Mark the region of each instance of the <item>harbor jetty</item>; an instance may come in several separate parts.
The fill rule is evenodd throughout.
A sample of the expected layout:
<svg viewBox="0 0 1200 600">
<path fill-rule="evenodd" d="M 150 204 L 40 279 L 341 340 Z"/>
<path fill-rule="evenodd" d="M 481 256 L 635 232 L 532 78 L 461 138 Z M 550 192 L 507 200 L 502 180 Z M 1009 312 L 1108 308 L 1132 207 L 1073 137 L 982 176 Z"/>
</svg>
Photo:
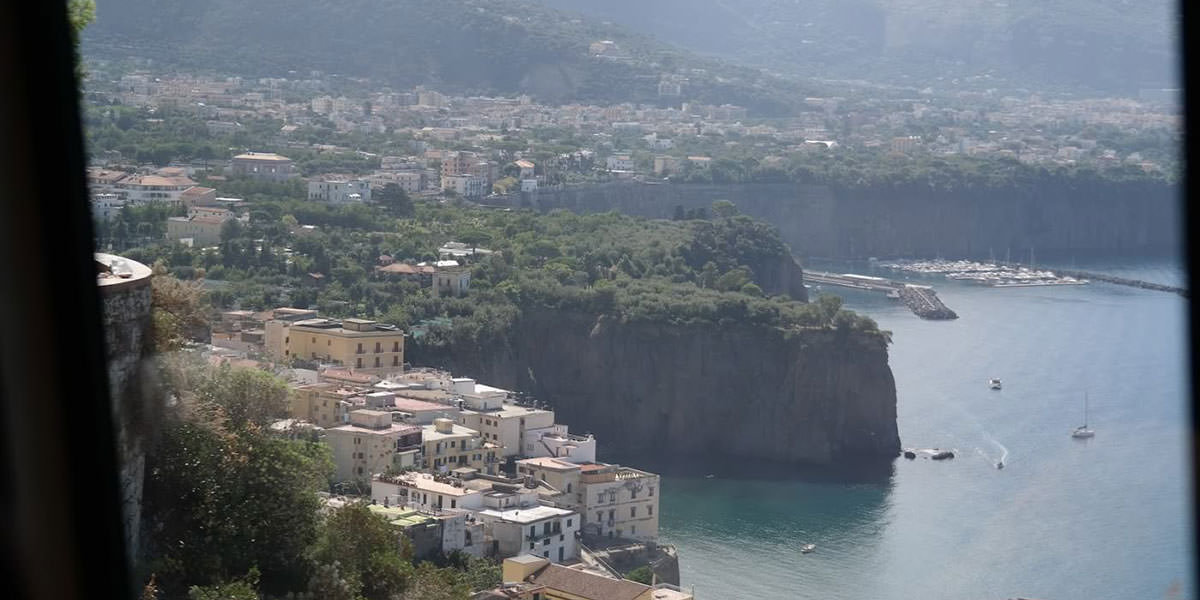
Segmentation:
<svg viewBox="0 0 1200 600">
<path fill-rule="evenodd" d="M 979 262 L 967 260 L 921 260 L 909 261 L 881 262 L 877 265 L 882 268 L 925 275 L 941 274 L 948 279 L 973 282 L 993 287 L 1012 287 L 1078 285 L 1087 285 L 1091 280 L 1143 289 L 1175 293 L 1186 298 L 1190 295 L 1186 288 L 1120 277 L 1101 273 L 1063 269 L 1040 269 L 1028 264 L 1003 261 Z"/>
<path fill-rule="evenodd" d="M 958 315 L 952 310 L 945 306 L 937 296 L 932 287 L 907 284 L 897 289 L 901 299 L 912 312 L 921 318 L 933 320 L 948 320 L 957 319 Z"/>
<path fill-rule="evenodd" d="M 1185 298 L 1189 298 L 1189 292 L 1187 288 L 1167 285 L 1099 273 L 1073 270 L 1055 269 L 1055 273 L 1067 277 L 1097 281 L 1143 289 L 1175 293 Z"/>
<path fill-rule="evenodd" d="M 943 304 L 932 287 L 912 284 L 899 283 L 885 278 L 853 274 L 838 274 L 806 270 L 803 275 L 805 283 L 821 285 L 829 285 L 869 291 L 884 291 L 889 297 L 898 298 L 918 317 L 931 320 L 941 320 L 958 319 L 957 314 Z"/>
</svg>

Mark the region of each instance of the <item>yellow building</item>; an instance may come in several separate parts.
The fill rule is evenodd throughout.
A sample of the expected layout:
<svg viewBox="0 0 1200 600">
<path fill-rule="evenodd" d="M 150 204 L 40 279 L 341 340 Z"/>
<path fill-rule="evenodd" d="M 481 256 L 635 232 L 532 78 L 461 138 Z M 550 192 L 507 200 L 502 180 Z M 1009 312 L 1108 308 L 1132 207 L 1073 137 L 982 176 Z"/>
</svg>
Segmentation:
<svg viewBox="0 0 1200 600">
<path fill-rule="evenodd" d="M 363 319 L 346 319 L 339 321 L 321 318 L 295 321 L 276 319 L 267 322 L 265 326 L 266 350 L 277 359 L 286 361 L 294 358 L 336 364 L 373 373 L 402 372 L 404 361 L 404 332 L 394 326 Z"/>
<path fill-rule="evenodd" d="M 348 413 L 354 405 L 349 399 L 359 397 L 362 393 L 331 382 L 320 382 L 320 383 L 301 385 L 291 389 L 290 398 L 291 418 L 304 420 L 324 428 L 345 424 Z"/>
</svg>

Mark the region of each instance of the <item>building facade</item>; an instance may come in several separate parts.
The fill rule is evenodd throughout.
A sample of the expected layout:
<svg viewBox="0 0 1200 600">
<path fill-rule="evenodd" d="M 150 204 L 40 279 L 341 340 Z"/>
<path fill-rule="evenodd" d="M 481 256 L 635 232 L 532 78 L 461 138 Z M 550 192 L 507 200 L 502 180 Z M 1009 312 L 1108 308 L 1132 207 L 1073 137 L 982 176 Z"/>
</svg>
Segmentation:
<svg viewBox="0 0 1200 600">
<path fill-rule="evenodd" d="M 269 181 L 282 181 L 299 175 L 292 160 L 286 157 L 272 153 L 250 152 L 234 156 L 231 162 L 231 173 L 236 176 Z"/>
<path fill-rule="evenodd" d="M 407 468 L 416 466 L 420 451 L 421 427 L 393 422 L 390 412 L 361 409 L 349 412 L 349 423 L 326 429 L 326 439 L 333 450 L 335 467 L 334 481 L 356 481 L 364 484 L 371 481 L 373 475 L 386 472 L 391 468 Z"/>
<path fill-rule="evenodd" d="M 373 373 L 402 372 L 404 361 L 404 332 L 394 326 L 361 319 L 346 319 L 339 321 L 321 318 L 311 318 L 294 322 L 280 319 L 273 319 L 265 323 L 266 351 L 277 359 L 284 360 L 295 359 L 308 360 L 345 366 Z"/>
<path fill-rule="evenodd" d="M 367 203 L 371 202 L 371 188 L 369 182 L 364 179 L 340 179 L 333 178 L 308 181 L 308 200 L 336 204 Z"/>
</svg>

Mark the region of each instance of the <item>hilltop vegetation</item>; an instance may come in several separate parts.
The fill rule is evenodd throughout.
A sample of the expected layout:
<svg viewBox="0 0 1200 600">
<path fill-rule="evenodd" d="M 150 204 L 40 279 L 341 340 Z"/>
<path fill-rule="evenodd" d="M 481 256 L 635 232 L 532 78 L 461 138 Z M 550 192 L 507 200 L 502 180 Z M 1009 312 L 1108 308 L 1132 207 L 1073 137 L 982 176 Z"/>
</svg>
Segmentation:
<svg viewBox="0 0 1200 600">
<path fill-rule="evenodd" d="M 697 57 L 618 27 L 567 15 L 523 0 L 360 0 L 340 3 L 270 0 L 250 4 L 226 0 L 199 3 L 176 0 L 108 0 L 98 5 L 96 22 L 84 32 L 84 55 L 97 58 L 141 57 L 169 67 L 301 79 L 316 70 L 352 78 L 367 77 L 389 86 L 408 87 L 424 84 L 443 91 L 473 94 L 527 94 L 549 103 L 581 101 L 594 103 L 659 102 L 657 88 L 661 73 L 688 72 L 691 101 L 740 104 L 762 114 L 786 114 L 807 92 L 792 82 Z M 624 60 L 599 59 L 588 55 L 589 43 L 601 40 L 616 41 Z"/>
<path fill-rule="evenodd" d="M 538 0 L 543 4 L 611 21 L 698 52 L 716 55 L 794 75 L 835 79 L 861 79 L 922 87 L 949 88 L 951 79 L 989 76 L 976 85 L 1098 92 L 1135 92 L 1140 87 L 1169 87 L 1177 78 L 1178 5 L 1162 0 L 1136 2 L 1125 0 L 999 0 L 662 0 L 654 2 L 631 0 Z"/>
<path fill-rule="evenodd" d="M 158 261 L 181 279 L 208 279 L 214 307 L 258 310 L 283 305 L 314 307 L 333 316 L 366 316 L 408 327 L 437 318 L 448 318 L 450 326 L 432 326 L 427 343 L 468 341 L 481 345 L 502 341 L 523 311 L 546 309 L 612 316 L 624 321 L 682 325 L 762 327 L 789 330 L 824 327 L 881 334 L 871 319 L 843 310 L 833 297 L 809 304 L 788 297 L 785 290 L 771 289 L 780 268 L 793 259 L 774 228 L 741 215 L 728 201 L 714 204 L 712 219 L 652 220 L 615 214 L 579 215 L 560 210 L 543 216 L 529 211 L 498 211 L 415 202 L 413 216 L 397 216 L 378 206 L 331 207 L 299 200 L 263 196 L 251 206 L 250 226 L 228 225 L 218 246 L 200 250 L 162 241 L 123 251 L 126 256 L 149 264 Z M 437 297 L 415 282 L 381 277 L 374 272 L 378 257 L 385 254 L 400 260 L 434 260 L 439 246 L 451 239 L 492 249 L 497 253 L 471 264 L 471 293 L 465 298 Z M 319 232 L 295 236 L 288 229 L 298 223 L 319 225 Z"/>
</svg>

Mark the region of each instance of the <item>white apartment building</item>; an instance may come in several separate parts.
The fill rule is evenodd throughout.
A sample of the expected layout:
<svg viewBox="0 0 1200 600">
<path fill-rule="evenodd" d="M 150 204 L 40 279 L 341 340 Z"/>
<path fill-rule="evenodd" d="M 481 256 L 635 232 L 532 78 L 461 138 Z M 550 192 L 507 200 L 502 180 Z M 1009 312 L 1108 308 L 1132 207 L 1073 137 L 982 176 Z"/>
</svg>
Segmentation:
<svg viewBox="0 0 1200 600">
<path fill-rule="evenodd" d="M 575 534 L 579 529 L 580 515 L 571 510 L 539 505 L 533 505 L 501 510 L 490 508 L 475 513 L 484 526 L 485 537 L 492 542 L 491 555 L 498 557 L 509 557 L 527 553 L 542 557 L 556 563 L 572 560 L 578 556 L 579 549 Z"/>
<path fill-rule="evenodd" d="M 582 489 L 583 501 L 579 509 L 583 517 L 585 534 L 653 542 L 658 536 L 660 481 L 659 475 L 628 467 L 598 463 L 580 465 L 580 485 Z"/>
<path fill-rule="evenodd" d="M 610 171 L 630 171 L 634 170 L 634 162 L 631 156 L 627 154 L 618 154 L 609 156 L 606 159 L 606 169 Z"/>
<path fill-rule="evenodd" d="M 656 541 L 658 536 L 660 481 L 659 475 L 632 468 L 601 463 L 575 464 L 559 459 L 543 457 L 517 461 L 517 472 L 519 476 L 529 477 L 543 485 L 542 498 L 559 507 L 578 511 L 581 515 L 583 535 L 644 541 Z"/>
<path fill-rule="evenodd" d="M 566 424 L 553 424 L 547 427 L 534 427 L 526 429 L 524 437 L 524 446 L 522 450 L 522 455 L 528 457 L 553 457 L 572 463 L 578 464 L 595 462 L 597 445 L 595 437 L 590 434 L 585 436 L 570 434 Z"/>
<path fill-rule="evenodd" d="M 433 512 L 449 509 L 480 510 L 485 508 L 483 491 L 468 488 L 460 480 L 446 476 L 411 472 L 390 477 L 381 475 L 371 479 L 371 497 L 376 503 L 391 506 L 403 506 Z"/>
<path fill-rule="evenodd" d="M 178 205 L 183 202 L 181 195 L 187 190 L 195 186 L 195 181 L 183 175 L 129 175 L 113 185 L 113 193 L 130 205 L 139 205 L 157 203 L 163 203 Z"/>
<path fill-rule="evenodd" d="M 371 192 L 370 183 L 364 179 L 349 179 L 332 178 L 308 181 L 308 197 L 310 201 L 324 202 L 334 204 L 369 203 L 371 199 Z"/>
<path fill-rule="evenodd" d="M 555 426 L 553 411 L 518 406 L 507 402 L 509 391 L 480 384 L 469 378 L 454 378 L 451 392 L 461 397 L 463 405 L 459 420 L 460 424 L 480 432 L 485 440 L 489 440 L 504 447 L 502 457 L 522 455 L 529 431 L 546 429 Z"/>
<path fill-rule="evenodd" d="M 395 184 L 410 195 L 416 194 L 424 189 L 426 179 L 425 174 L 420 171 L 379 171 L 369 177 L 369 181 L 372 188 L 377 190 L 389 184 Z"/>
<path fill-rule="evenodd" d="M 443 174 L 441 181 L 443 191 L 452 191 L 461 198 L 479 198 L 485 195 L 486 178 L 478 175 L 462 174 L 450 175 L 448 176 Z"/>
<path fill-rule="evenodd" d="M 115 217 L 125 205 L 125 201 L 121 200 L 116 193 L 96 193 L 92 195 L 90 205 L 93 218 L 98 221 L 106 221 Z"/>
</svg>

